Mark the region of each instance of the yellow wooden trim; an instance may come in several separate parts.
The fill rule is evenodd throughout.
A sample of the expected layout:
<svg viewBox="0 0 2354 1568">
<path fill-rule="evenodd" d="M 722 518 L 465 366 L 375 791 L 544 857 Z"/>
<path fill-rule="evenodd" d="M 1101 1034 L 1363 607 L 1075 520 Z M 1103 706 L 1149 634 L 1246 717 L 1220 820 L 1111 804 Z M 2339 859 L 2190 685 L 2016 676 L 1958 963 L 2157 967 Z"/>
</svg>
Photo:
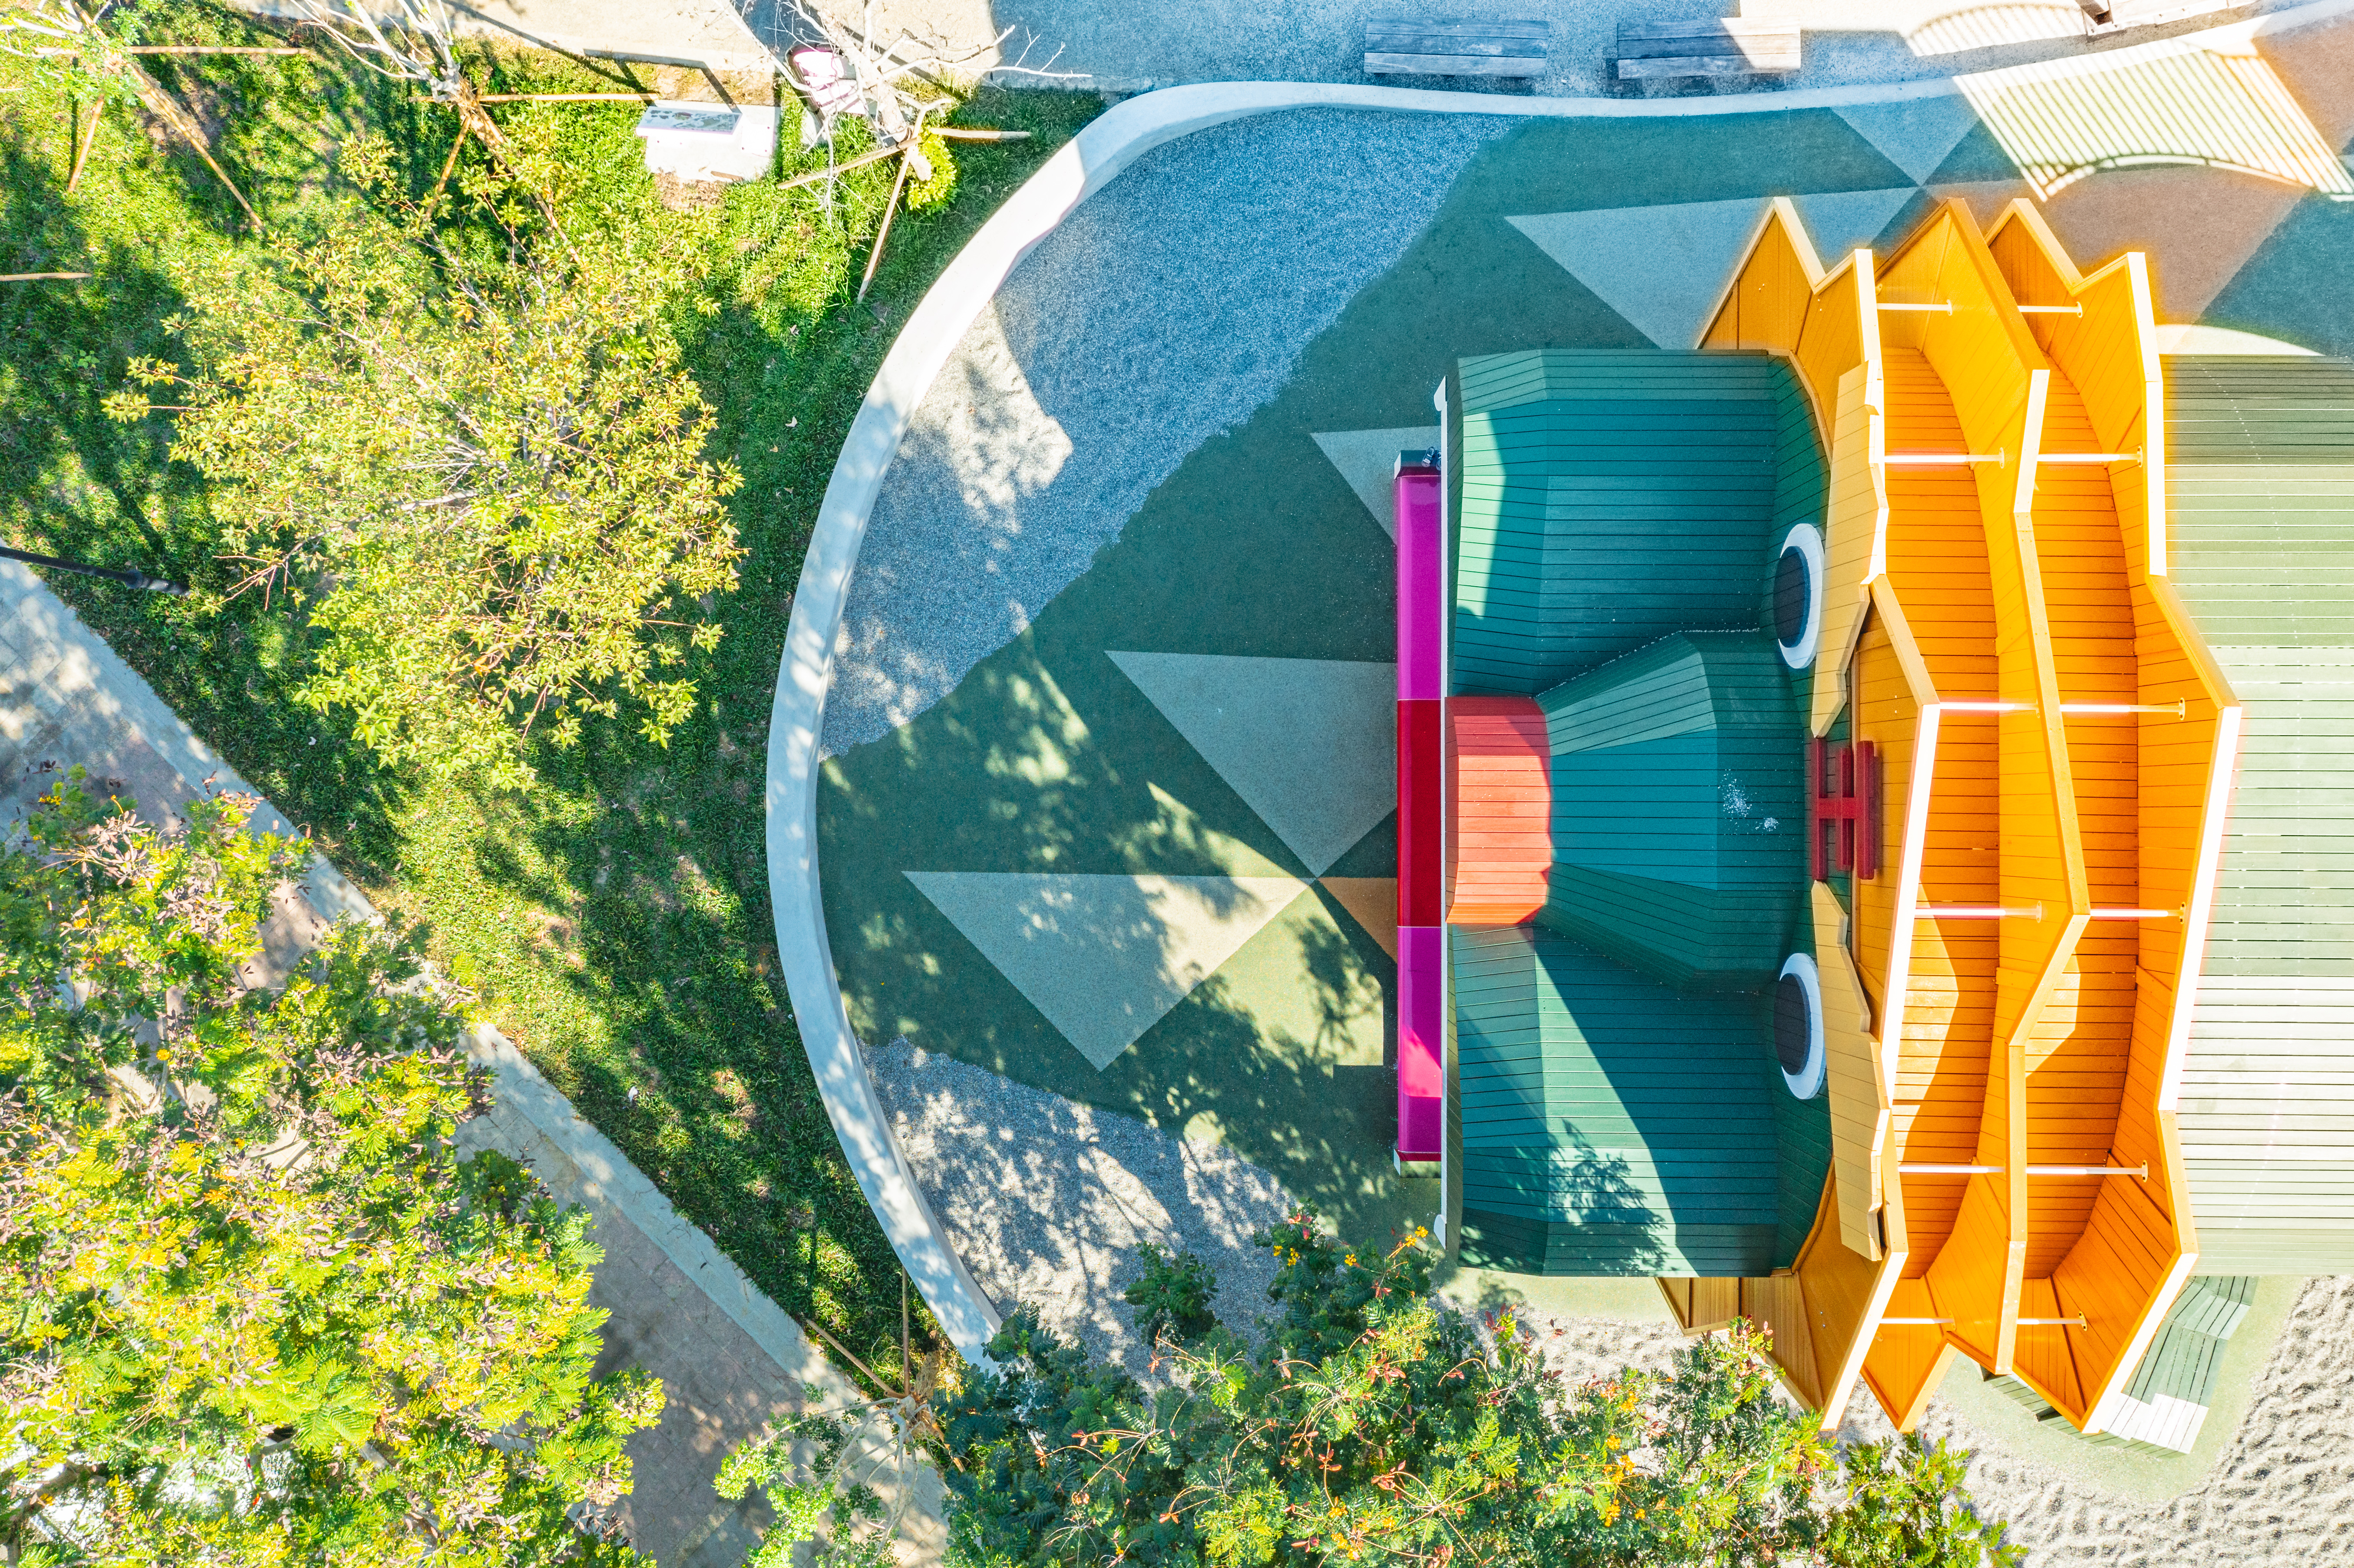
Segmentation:
<svg viewBox="0 0 2354 1568">
<path fill-rule="evenodd" d="M 1934 279 L 1949 285 L 1958 281 L 1947 273 L 1947 267 L 1958 257 L 1986 305 L 1983 320 L 1990 321 L 2002 334 L 2011 357 L 2022 370 L 2044 364 L 2043 354 L 2018 313 L 2008 286 L 1966 202 L 1958 197 L 1946 198 L 1879 270 L 1880 277 L 1893 281 L 1916 254 L 1928 251 L 1934 239 L 1946 235 L 1954 242 L 1926 269 Z M 1925 315 L 1919 318 L 1925 334 L 1943 328 L 1957 332 L 1967 323 L 1963 302 L 1956 300 L 1951 316 Z"/>
<path fill-rule="evenodd" d="M 1837 390 L 1825 523 L 1825 623 L 1811 692 L 1810 732 L 1824 734 L 1845 701 L 1856 644 L 1864 621 L 1871 579 L 1882 570 L 1888 504 L 1880 468 L 1872 460 L 1880 415 L 1864 401 L 1870 368 L 1861 364 L 1842 374 Z"/>
<path fill-rule="evenodd" d="M 2006 906 L 2043 905 L 2046 914 L 2039 920 L 2006 919 L 2000 925 L 1994 1033 L 1988 1044 L 1987 1115 L 1989 1125 L 1981 1127 L 1979 1161 L 2005 1165 L 2003 1176 L 1973 1180 L 2000 1186 L 1999 1207 L 2007 1234 L 1991 1370 L 2009 1372 L 2015 1360 L 2026 1252 L 2031 1238 L 2026 1102 L 2026 1043 L 2073 960 L 2092 906 L 2033 517 L 2034 475 L 2049 396 L 2050 371 L 2030 367 L 2018 440 L 2020 472 L 2010 493 L 2007 530 L 1990 509 L 1988 520 L 1998 651 L 2025 634 L 2029 690 L 2015 691 L 2009 658 L 1998 687 L 2003 698 L 2032 701 L 2033 712 L 2004 715 L 1995 721 L 2002 736 L 2031 734 L 2044 763 L 2040 788 L 2017 770 L 2006 768 L 1998 791 L 2003 828 L 1999 857 L 1999 902 Z M 2042 824 L 2013 823 L 2020 806 L 2047 812 L 2059 859 L 2065 912 L 2052 910 L 2040 895 L 2050 881 Z M 2016 977 L 2023 970 L 2035 975 L 2022 994 Z"/>
<path fill-rule="evenodd" d="M 2188 1204 L 2187 1171 L 2182 1160 L 2177 1118 L 2170 1107 L 2158 1113 L 2160 1150 L 2166 1168 L 2166 1189 L 2174 1200 L 2166 1206 L 2175 1232 L 2176 1257 L 2152 1296 L 2125 1345 L 2097 1385 L 2085 1390 L 2087 1414 L 2082 1428 L 2088 1436 L 2104 1430 L 2115 1420 L 2126 1383 L 2137 1368 L 2197 1264 L 2200 1254 L 2196 1229 Z"/>
<path fill-rule="evenodd" d="M 2146 495 L 2147 553 L 2144 571 L 2155 577 L 2168 576 L 2165 473 L 2168 455 L 2166 412 L 2161 361 L 2157 348 L 2153 294 L 2144 254 L 2131 251 L 2120 259 L 2127 264 L 2130 280 L 2134 327 L 2142 359 L 2145 394 L 2143 422 L 2144 461 L 2139 471 Z"/>
<path fill-rule="evenodd" d="M 1836 1430 L 1844 1419 L 1846 1408 L 1861 1373 L 1881 1319 L 1886 1316 L 1889 1298 L 1903 1275 L 1906 1255 L 1891 1251 L 1878 1262 L 1871 1293 L 1839 1364 L 1823 1382 L 1819 1430 L 1827 1434 Z"/>
<path fill-rule="evenodd" d="M 1811 891 L 1817 962 L 1823 991 L 1827 1076 L 1841 1243 L 1860 1256 L 1876 1261 L 1882 1255 L 1876 1215 L 1881 1204 L 1881 1157 L 1891 1122 L 1892 1101 L 1871 1029 L 1871 1012 L 1852 960 L 1842 938 L 1843 911 L 1829 885 L 1816 882 Z"/>
<path fill-rule="evenodd" d="M 1866 368 L 1865 407 L 1876 415 L 1885 411 L 1883 350 L 1880 323 L 1878 267 L 1872 252 L 1859 248 L 1851 256 L 1856 294 L 1861 361 Z"/>
<path fill-rule="evenodd" d="M 1912 1431 L 1958 1352 L 1935 1327 L 1883 1325 L 1876 1328 L 1862 1375 L 1891 1421 L 1900 1432 Z M 1937 1316 L 1935 1298 L 1925 1279 L 1900 1279 L 1893 1288 L 1884 1316 L 1914 1318 Z M 1913 1365 L 1891 1368 L 1886 1361 L 1893 1355 Z"/>
<path fill-rule="evenodd" d="M 1890 637 L 1891 646 L 1914 700 L 1924 710 L 1941 702 L 1931 673 L 1895 592 L 1884 575 L 1876 576 L 1869 584 L 1873 612 L 1880 617 Z"/>
<path fill-rule="evenodd" d="M 2167 1172 L 2166 1184 L 2169 1192 L 2186 1196 L 2169 1205 L 2169 1214 L 2174 1224 L 2176 1246 L 2180 1253 L 2195 1261 L 2200 1250 L 2197 1226 L 2187 1200 L 2188 1178 L 2181 1148 L 2178 1115 L 2172 1107 L 2161 1107 L 2157 1114 L 2160 1153 Z"/>
<path fill-rule="evenodd" d="M 1777 1278 L 1740 1282 L 1739 1296 L 1775 1320 L 1786 1382 L 1833 1426 L 1860 1379 L 1906 1427 L 1956 1350 L 1999 1371 L 2018 1371 L 2087 1431 L 2103 1426 L 2198 1256 L 2175 1118 L 2243 720 L 2238 699 L 2167 577 L 2165 396 L 2145 258 L 2131 251 L 2084 275 L 2030 204 L 2013 204 L 1983 236 L 1959 203 L 1946 203 L 1885 260 L 1861 250 L 1822 273 L 1793 209 L 1770 204 L 1703 340 L 1730 329 L 1775 337 L 1832 429 L 1831 499 L 1825 516 L 1828 620 L 1809 725 L 1819 735 L 1855 693 L 1861 638 L 1879 624 L 1914 710 L 1911 773 L 1886 892 L 1855 905 L 1871 972 L 1884 975 L 1876 1018 L 1828 888 L 1812 890 L 1831 1065 L 1833 1168 L 1799 1262 Z M 2087 1212 L 2029 1192 L 2030 1139 L 2081 1139 L 2091 1126 L 2040 1077 L 2030 1121 L 2029 1072 L 2072 1027 L 2053 1008 L 2110 1008 L 2071 1036 L 2083 1061 L 2106 1063 L 2123 953 L 2089 937 L 2094 853 L 2116 853 L 2120 822 L 2102 787 L 2120 767 L 2140 768 L 2139 833 L 2168 835 L 2137 847 L 2145 899 L 2188 897 L 2180 934 L 2148 932 L 2131 968 L 2134 1012 L 2114 1139 L 2156 1166 L 2147 1185 L 2111 1181 Z M 1971 470 L 1974 483 L 1888 488 L 1887 352 L 1916 349 L 1942 384 L 1967 450 L 2003 455 Z M 2169 741 L 2144 723 L 2126 739 L 2082 732 L 2072 759 L 2060 674 L 2112 646 L 2135 652 L 2139 689 L 2190 697 L 2193 722 Z M 2140 450 L 2144 461 L 2108 470 L 2120 538 L 2091 532 L 2094 491 L 2046 508 L 2052 561 L 2039 559 L 2035 494 L 2058 373 L 2068 376 L 2099 450 Z M 1899 1148 L 1915 1136 L 1968 1148 L 1974 1091 L 1929 1090 L 1901 1075 L 1947 1063 L 1974 1073 L 1982 1039 L 1986 1075 L 1973 1162 L 2000 1169 L 1916 1200 L 1924 1237 L 1942 1236 L 1923 1279 L 1902 1281 L 1912 1250 Z M 1949 875 L 1986 887 L 1951 846 L 1995 845 L 1997 901 L 2036 904 L 2043 916 L 1971 933 L 1919 929 L 1918 910 Z M 1967 527 L 1970 490 L 1986 540 L 1988 602 L 1938 578 L 1913 526 Z M 1872 1349 L 1893 1292 L 1918 1287 L 1957 1319 L 1935 1351 L 1903 1339 L 1875 1371 Z M 1874 732 L 1900 749 L 1903 701 L 1873 652 Z M 2075 299 L 2082 313 L 2022 317 L 1993 241 L 2031 299 Z M 2020 1331 L 2028 1301 L 2084 1311 L 2085 1327 Z M 1952 302 L 1954 311 L 1880 317 L 1882 293 Z M 1990 694 L 2020 707 L 1956 716 L 1950 705 Z M 2071 400 L 2059 451 L 2076 450 L 2087 433 Z M 1916 632 L 1888 575 L 1893 555 L 1920 619 Z M 1935 792 L 1940 749 L 1949 752 L 1946 800 Z M 1763 254 L 1778 224 L 1791 251 Z M 2135 606 L 2131 638 L 2121 626 L 2123 595 Z M 1936 672 L 1958 688 L 1941 700 Z"/>
<path fill-rule="evenodd" d="M 1728 1325 L 1740 1312 L 1740 1280 L 1732 1277 L 1683 1276 L 1680 1277 L 1655 1277 L 1654 1281 L 1681 1328 L 1687 1335 L 1699 1335 Z"/>
<path fill-rule="evenodd" d="M 1891 1294 L 1903 1275 L 1906 1257 L 1901 1213 L 1882 1212 L 1891 1224 L 1889 1246 L 1876 1262 L 1850 1250 L 1834 1232 L 1840 1207 L 1835 1170 L 1825 1187 L 1810 1233 L 1791 1269 L 1772 1278 L 1744 1281 L 1745 1296 L 1766 1312 L 1776 1332 L 1771 1351 L 1785 1382 L 1802 1404 L 1817 1412 L 1821 1431 L 1831 1431 L 1840 1425 Z M 1842 1344 L 1828 1368 L 1823 1364 L 1826 1350 Z"/>
<path fill-rule="evenodd" d="M 1726 311 L 1734 305 L 1752 259 L 1778 219 L 1810 292 L 1819 292 L 1826 273 L 1805 225 L 1792 200 L 1785 196 L 1772 198 L 1762 211 L 1740 253 L 1743 259 L 1731 275 L 1699 333 L 1694 347 L 1705 349 L 1717 330 Z"/>
<path fill-rule="evenodd" d="M 2063 249 L 2033 203 L 2023 196 L 2009 203 L 1988 228 L 1986 237 L 1989 245 L 2006 228 L 2014 223 L 2021 224 L 2066 286 L 2073 291 L 2080 288 L 2084 281 L 2073 261 Z"/>
<path fill-rule="evenodd" d="M 2085 1412 L 2079 1427 L 2087 1436 L 2105 1432 L 2117 1419 L 2126 1387 L 2197 1265 L 2196 1254 L 2178 1255 L 2141 1316 L 2122 1351 L 2114 1360 L 2106 1376 L 2096 1388 L 2085 1392 Z"/>
<path fill-rule="evenodd" d="M 1872 605 L 1915 700 L 1917 711 L 1912 776 L 1908 784 L 1886 964 L 1879 1016 L 1882 1083 L 1895 1085 L 1914 942 L 1942 710 L 1932 677 L 1889 581 L 1883 575 L 1872 580 Z"/>
</svg>

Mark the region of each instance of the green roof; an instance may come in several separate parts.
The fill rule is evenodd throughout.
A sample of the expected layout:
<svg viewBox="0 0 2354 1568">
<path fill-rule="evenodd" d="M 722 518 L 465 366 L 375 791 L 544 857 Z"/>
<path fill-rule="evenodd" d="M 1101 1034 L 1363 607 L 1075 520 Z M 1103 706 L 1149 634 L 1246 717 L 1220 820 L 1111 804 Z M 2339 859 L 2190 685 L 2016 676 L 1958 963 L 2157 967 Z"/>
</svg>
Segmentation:
<svg viewBox="0 0 2354 1568">
<path fill-rule="evenodd" d="M 1450 928 L 1462 1148 L 1462 1258 L 1470 1265 L 1558 1275 L 1762 1275 L 1791 1262 L 1811 1225 L 1830 1158 L 1827 1101 L 1797 1102 L 1785 1086 L 1772 1052 L 1768 998 L 1754 993 L 1707 993 L 1671 989 L 1541 927 Z"/>
<path fill-rule="evenodd" d="M 1828 473 L 1804 395 L 1790 366 L 1760 354 L 1542 350 L 1468 358 L 1460 362 L 1452 393 L 1456 604 L 1449 669 L 1456 692 L 1532 694 L 1675 631 L 1756 627 L 1781 533 L 1790 522 L 1821 522 Z"/>
<path fill-rule="evenodd" d="M 1547 719 L 1553 857 L 1548 901 L 1532 927 L 1450 931 L 1462 1160 L 1462 1256 L 1473 1265 L 1562 1275 L 1762 1275 L 1791 1261 L 1812 1226 L 1829 1162 L 1828 1102 L 1793 1098 L 1775 1061 L 1768 987 L 1806 926 L 1799 686 L 1766 631 L 1774 561 L 1789 524 L 1821 521 L 1826 472 L 1809 408 L 1788 365 L 1759 355 L 1544 350 L 1462 360 L 1451 388 L 1455 542 L 1452 689 L 1535 696 Z"/>
<path fill-rule="evenodd" d="M 1789 951 L 1794 920 L 1805 899 L 1803 741 L 1806 734 L 1791 675 L 1767 632 L 1693 632 L 1668 637 L 1541 694 L 1551 751 L 1553 866 L 1548 901 L 1537 919 L 1639 970 L 1675 983 L 1750 988 L 1771 982 Z"/>
<path fill-rule="evenodd" d="M 2283 1274 L 2354 1273 L 2354 366 L 2315 357 L 2175 356 L 2163 361 L 2168 389 L 2169 564 L 2172 579 L 2245 707 L 2240 758 L 2181 1092 L 2180 1126 L 2203 1268 Z"/>
</svg>

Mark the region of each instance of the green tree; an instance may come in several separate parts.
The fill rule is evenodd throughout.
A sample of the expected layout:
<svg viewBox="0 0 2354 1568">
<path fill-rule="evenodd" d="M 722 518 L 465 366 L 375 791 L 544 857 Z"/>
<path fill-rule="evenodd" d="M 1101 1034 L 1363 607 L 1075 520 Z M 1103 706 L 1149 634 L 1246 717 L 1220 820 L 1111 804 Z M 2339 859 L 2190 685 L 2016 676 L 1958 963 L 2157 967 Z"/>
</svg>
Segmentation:
<svg viewBox="0 0 2354 1568">
<path fill-rule="evenodd" d="M 110 410 L 128 420 L 163 407 L 177 413 L 174 455 L 205 471 L 234 592 L 293 593 L 326 636 L 300 700 L 354 712 L 357 736 L 382 758 L 513 787 L 529 780 L 528 738 L 576 741 L 585 715 L 631 714 L 657 744 L 694 709 L 695 688 L 677 669 L 720 637 L 710 598 L 732 588 L 740 550 L 724 503 L 738 475 L 702 455 L 713 422 L 667 321 L 682 281 L 701 263 L 678 227 L 620 223 L 560 230 L 543 185 L 559 175 L 529 160 L 461 174 L 458 223 L 436 189 L 414 201 L 396 184 L 388 143 L 363 136 L 344 149 L 343 172 L 373 198 L 328 201 L 195 295 L 180 324 L 193 369 L 141 358 Z"/>
<path fill-rule="evenodd" d="M 1208 1304 L 1198 1259 L 1155 1257 L 1130 1298 L 1165 1324 L 1154 1363 L 1167 1382 L 1153 1391 L 1050 1337 L 1026 1309 L 1012 1317 L 990 1349 L 998 1370 L 981 1373 L 944 1407 L 953 1562 L 998 1568 L 1020 1565 L 1505 1564 L 1564 1568 L 1574 1564 L 1820 1563 L 1847 1567 L 1973 1568 L 2017 1562 L 1999 1526 L 1980 1523 L 1960 1492 L 1961 1457 L 1910 1442 L 1861 1450 L 1846 1467 L 1807 1419 L 1779 1401 L 1761 1342 L 1746 1327 L 1693 1342 L 1670 1374 L 1627 1370 L 1578 1387 L 1564 1386 L 1508 1311 L 1479 1328 L 1427 1298 L 1428 1266 L 1416 1241 L 1384 1254 L 1331 1242 L 1305 1212 L 1259 1237 L 1282 1262 L 1270 1293 L 1281 1312 L 1255 1351 L 1220 1326 L 1186 1335 Z"/>
<path fill-rule="evenodd" d="M 586 1304 L 594 1247 L 581 1210 L 558 1211 L 523 1167 L 493 1152 L 461 1159 L 451 1136 L 488 1104 L 489 1077 L 463 1056 L 464 1020 L 402 943 L 356 923 L 339 926 L 280 983 L 264 985 L 259 927 L 272 890 L 302 868 L 306 844 L 242 831 L 252 800 L 220 796 L 188 808 L 185 831 L 158 833 L 120 809 L 101 812 L 70 782 L 43 802 L 19 842 L 0 856 L 0 1399 L 14 1450 L 0 1465 L 0 1542 L 58 1563 L 509 1565 L 629 1562 L 633 1554 L 575 1526 L 567 1512 L 611 1502 L 631 1482 L 623 1439 L 660 1414 L 661 1387 L 640 1372 L 594 1378 L 601 1311 Z"/>
</svg>

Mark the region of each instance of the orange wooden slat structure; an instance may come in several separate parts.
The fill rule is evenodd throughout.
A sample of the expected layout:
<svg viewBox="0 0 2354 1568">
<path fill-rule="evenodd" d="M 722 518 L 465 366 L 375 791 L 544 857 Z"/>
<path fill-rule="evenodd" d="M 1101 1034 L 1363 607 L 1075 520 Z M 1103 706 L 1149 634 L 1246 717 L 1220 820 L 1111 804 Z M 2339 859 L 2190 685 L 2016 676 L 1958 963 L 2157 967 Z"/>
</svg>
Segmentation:
<svg viewBox="0 0 2354 1568">
<path fill-rule="evenodd" d="M 1948 201 L 1884 259 L 1861 249 L 1824 270 L 1788 202 L 1771 206 L 1702 343 L 1789 355 L 1831 440 L 1824 640 L 1810 706 L 1818 736 L 1845 714 L 1849 737 L 1878 747 L 1886 779 L 1882 874 L 1816 893 L 1819 965 L 1851 965 L 1862 994 L 1852 1010 L 1826 1005 L 1835 1161 L 1815 1232 L 1792 1269 L 1738 1292 L 1744 1311 L 1782 1327 L 1774 1351 L 1792 1389 L 1833 1425 L 1859 1379 L 1907 1427 L 1954 1354 L 2020 1377 L 2084 1431 L 2099 1431 L 2198 1255 L 2173 1114 L 2230 781 L 2240 709 L 2166 577 L 2163 401 L 2145 262 L 2129 254 L 2084 277 L 2024 202 L 1983 235 L 1963 204 Z"/>
</svg>

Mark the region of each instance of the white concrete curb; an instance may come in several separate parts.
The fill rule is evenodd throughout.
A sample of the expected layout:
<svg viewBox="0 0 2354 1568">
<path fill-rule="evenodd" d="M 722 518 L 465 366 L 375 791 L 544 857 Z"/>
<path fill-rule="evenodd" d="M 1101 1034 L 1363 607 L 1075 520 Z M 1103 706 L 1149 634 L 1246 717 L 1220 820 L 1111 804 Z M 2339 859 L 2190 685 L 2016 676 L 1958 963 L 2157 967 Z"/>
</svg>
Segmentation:
<svg viewBox="0 0 2354 1568">
<path fill-rule="evenodd" d="M 1225 122 L 1266 112 L 1316 107 L 1536 118 L 1640 118 L 1771 112 L 1947 97 L 1962 90 L 1951 78 L 1797 91 L 1660 100 L 1536 98 L 1323 83 L 1223 83 L 1169 88 L 1123 101 L 1089 124 L 1010 197 L 933 284 L 892 345 L 854 421 L 822 503 L 795 595 L 772 710 L 766 781 L 768 856 L 779 962 L 798 1026 L 831 1119 L 866 1198 L 907 1271 L 961 1354 L 979 1364 L 1001 1317 L 970 1276 L 917 1183 L 885 1117 L 847 1016 L 827 938 L 815 842 L 817 751 L 836 640 L 870 512 L 913 414 L 957 344 L 1023 257 L 1083 202 L 1152 147 Z M 2214 31 L 2248 37 L 2287 30 L 2354 10 L 2354 0 L 2321 0 Z"/>
</svg>

